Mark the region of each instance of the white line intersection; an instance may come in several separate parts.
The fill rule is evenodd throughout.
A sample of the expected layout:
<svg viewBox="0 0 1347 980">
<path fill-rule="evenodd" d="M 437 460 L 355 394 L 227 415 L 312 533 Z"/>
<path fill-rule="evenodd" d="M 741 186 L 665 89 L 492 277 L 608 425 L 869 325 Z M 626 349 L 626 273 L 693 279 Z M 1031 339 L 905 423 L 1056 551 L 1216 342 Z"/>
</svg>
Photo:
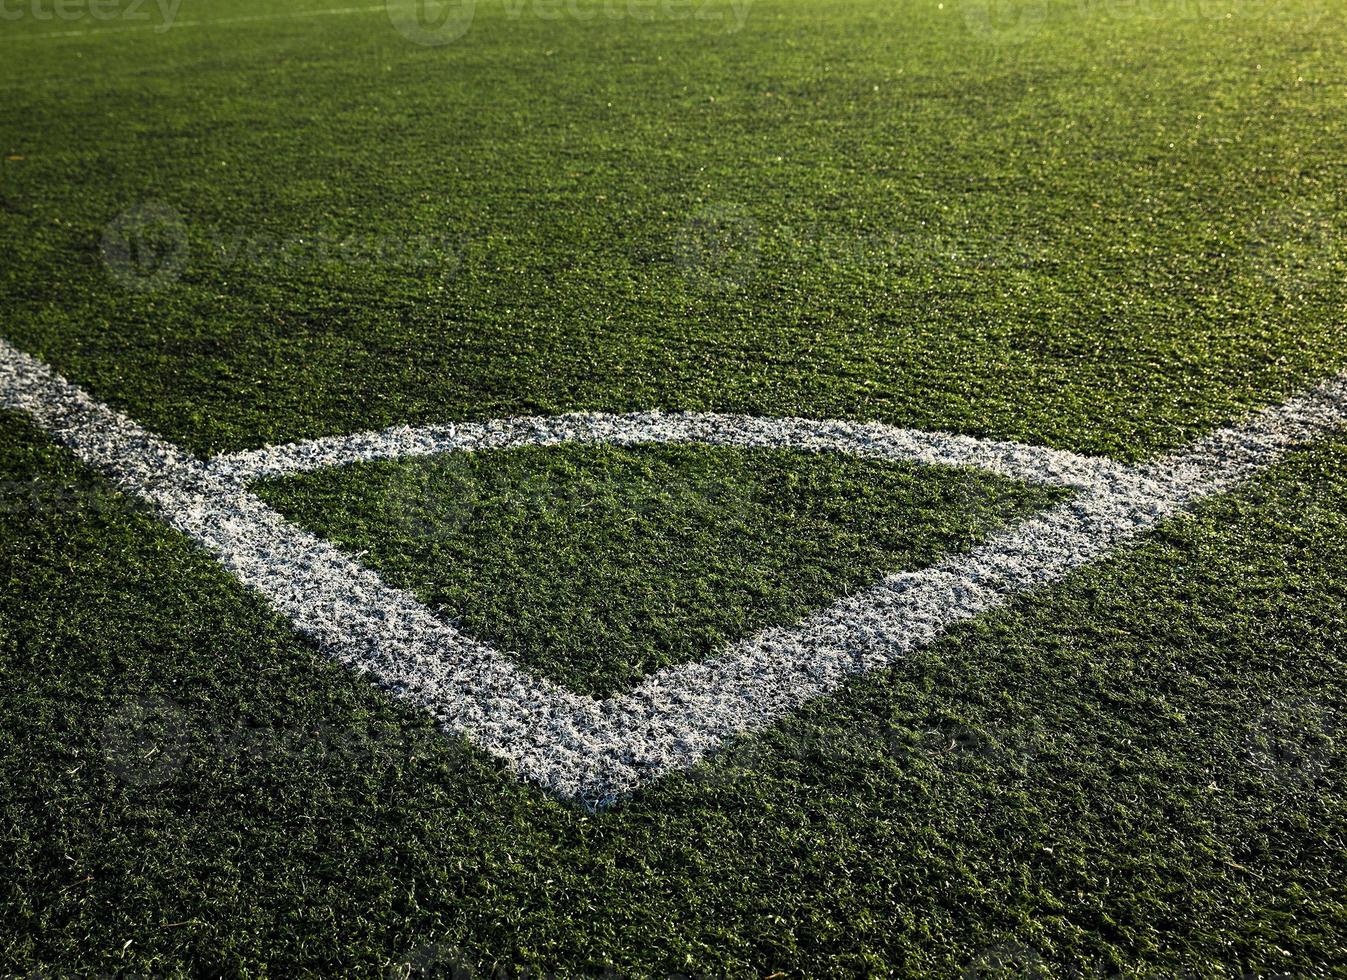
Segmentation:
<svg viewBox="0 0 1347 980">
<path fill-rule="evenodd" d="M 429 711 L 439 723 L 504 760 L 514 772 L 562 796 L 601 806 L 672 770 L 686 768 L 738 733 L 758 729 L 861 673 L 891 665 L 906 653 L 941 637 L 951 626 L 1002 605 L 1021 592 L 1052 583 L 1205 498 L 1233 487 L 1299 446 L 1347 423 L 1347 374 L 1199 441 L 1183 452 L 1138 467 L 1039 447 L 863 423 L 708 414 L 590 414 L 384 430 L 263 448 L 202 462 L 101 404 L 43 363 L 0 340 L 0 407 L 17 410 L 125 490 L 153 503 L 166 522 L 204 546 L 243 583 L 257 591 L 330 655 Z M 831 452 L 933 465 L 975 467 L 1016 479 L 1073 488 L 1074 496 L 973 548 L 919 571 L 891 575 L 790 627 L 770 628 L 732 644 L 710 660 L 657 670 L 629 692 L 602 700 L 575 693 L 516 666 L 507 655 L 454 629 L 406 592 L 387 586 L 372 570 L 286 520 L 246 489 L 250 480 L 366 460 L 574 442 L 630 444 L 679 442 Z"/>
</svg>

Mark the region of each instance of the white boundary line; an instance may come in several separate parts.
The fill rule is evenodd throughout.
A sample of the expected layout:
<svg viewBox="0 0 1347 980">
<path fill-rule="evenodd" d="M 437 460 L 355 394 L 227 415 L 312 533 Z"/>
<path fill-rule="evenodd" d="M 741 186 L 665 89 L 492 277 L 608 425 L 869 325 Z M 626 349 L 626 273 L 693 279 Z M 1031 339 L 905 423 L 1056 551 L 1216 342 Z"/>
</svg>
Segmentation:
<svg viewBox="0 0 1347 980">
<path fill-rule="evenodd" d="M 588 415 L 365 434 L 227 456 L 206 465 L 104 406 L 39 361 L 0 340 L 0 406 L 18 410 L 124 489 L 154 503 L 168 523 L 205 545 L 243 583 L 255 589 L 330 655 L 425 708 L 444 726 L 504 759 L 515 772 L 565 797 L 604 804 L 669 771 L 688 766 L 735 734 L 758 728 L 839 685 L 850 675 L 883 667 L 944 634 L 952 625 L 1004 604 L 1019 592 L 1053 582 L 1196 502 L 1251 476 L 1292 448 L 1347 423 L 1347 374 L 1307 394 L 1205 438 L 1186 451 L 1138 468 L 1031 447 L 862 424 L 702 415 Z M 779 445 L 969 466 L 1077 488 L 1077 495 L 976 548 L 918 572 L 893 575 L 790 628 L 771 628 L 731 646 L 710 661 L 658 670 L 629 693 L 599 702 L 514 667 L 507 656 L 461 633 L 330 545 L 289 523 L 243 487 L 243 479 L 357 460 L 501 446 L 552 444 L 573 439 L 632 443 L 691 441 L 744 446 Z"/>
<path fill-rule="evenodd" d="M 747 448 L 778 448 L 835 453 L 923 464 L 978 468 L 1023 481 L 1085 487 L 1126 472 L 1125 467 L 1109 459 L 1088 457 L 1046 448 L 868 423 L 701 413 L 670 414 L 653 412 L 618 415 L 587 413 L 420 427 L 398 426 L 386 430 L 328 437 L 216 457 L 210 464 L 211 472 L 245 482 L 359 462 L 435 455 L 459 451 L 492 450 L 577 442 L 628 445 L 656 443 L 698 443 Z"/>
</svg>

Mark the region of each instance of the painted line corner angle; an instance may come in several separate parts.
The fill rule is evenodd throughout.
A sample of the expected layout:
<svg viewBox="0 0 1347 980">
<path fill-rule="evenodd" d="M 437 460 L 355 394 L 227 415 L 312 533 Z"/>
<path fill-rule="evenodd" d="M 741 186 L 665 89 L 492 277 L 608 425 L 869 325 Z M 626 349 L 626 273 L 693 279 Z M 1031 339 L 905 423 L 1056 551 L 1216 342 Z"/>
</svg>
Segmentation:
<svg viewBox="0 0 1347 980">
<path fill-rule="evenodd" d="M 1017 594 L 1058 580 L 1202 499 L 1247 479 L 1294 448 L 1347 423 L 1347 375 L 1336 376 L 1308 393 L 1199 440 L 1190 449 L 1138 466 L 1027 445 L 866 423 L 699 413 L 582 414 L 388 430 L 319 439 L 199 460 L 99 402 L 37 359 L 0 340 L 0 406 L 27 414 L 37 426 L 126 491 L 152 503 L 167 523 L 205 547 L 242 583 L 258 592 L 325 652 L 428 711 L 441 724 L 502 759 L 514 772 L 563 797 L 603 806 L 668 772 L 690 766 L 735 734 L 759 728 L 838 687 L 851 675 L 885 667 L 959 623 L 1002 605 Z M 631 691 L 601 701 L 566 689 L 516 666 L 508 654 L 467 636 L 330 544 L 287 521 L 246 489 L 249 480 L 360 461 L 574 442 L 619 444 L 698 443 L 748 448 L 781 447 L 986 470 L 1017 479 L 1072 488 L 1071 498 L 921 571 L 891 575 L 790 627 L 773 627 L 730 645 L 711 659 L 655 671 Z"/>
</svg>

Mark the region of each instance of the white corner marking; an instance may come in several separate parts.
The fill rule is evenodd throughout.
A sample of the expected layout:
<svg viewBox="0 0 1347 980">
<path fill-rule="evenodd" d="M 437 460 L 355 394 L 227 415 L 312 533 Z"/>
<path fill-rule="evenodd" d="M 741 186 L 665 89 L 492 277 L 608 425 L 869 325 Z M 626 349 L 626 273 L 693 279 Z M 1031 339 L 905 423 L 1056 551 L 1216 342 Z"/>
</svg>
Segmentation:
<svg viewBox="0 0 1347 980">
<path fill-rule="evenodd" d="M 202 462 L 99 403 L 41 362 L 0 340 L 0 407 L 17 410 L 125 490 L 153 503 L 167 523 L 204 545 L 239 581 L 256 590 L 331 656 L 426 709 L 442 724 L 506 761 L 513 771 L 564 797 L 605 804 L 670 771 L 687 767 L 739 732 L 757 729 L 862 672 L 881 668 L 943 635 L 951 626 L 1002 605 L 1021 592 L 1054 582 L 1197 502 L 1254 475 L 1290 450 L 1347 422 L 1347 375 L 1336 377 L 1297 399 L 1256 414 L 1245 424 L 1216 432 L 1182 452 L 1139 467 L 1032 446 L 862 423 L 703 414 L 575 415 L 450 426 L 404 427 L 253 450 Z M 245 488 L 252 479 L 360 461 L 571 441 L 623 444 L 692 442 L 745 447 L 779 447 L 982 469 L 1023 480 L 1071 487 L 1073 497 L 963 553 L 916 572 L 892 575 L 789 628 L 771 628 L 731 645 L 711 660 L 658 670 L 628 693 L 597 701 L 516 667 L 506 654 L 463 634 L 332 546 L 287 521 Z"/>
</svg>

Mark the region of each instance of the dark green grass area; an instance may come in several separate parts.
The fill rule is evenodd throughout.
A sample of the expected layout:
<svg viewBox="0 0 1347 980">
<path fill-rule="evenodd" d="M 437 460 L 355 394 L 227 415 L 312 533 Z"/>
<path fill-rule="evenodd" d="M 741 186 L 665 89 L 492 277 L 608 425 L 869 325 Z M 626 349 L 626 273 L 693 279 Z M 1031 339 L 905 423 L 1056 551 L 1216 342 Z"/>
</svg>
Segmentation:
<svg viewBox="0 0 1347 980">
<path fill-rule="evenodd" d="M 1001 961 L 1164 976 L 1332 975 L 1347 955 L 1347 768 L 1342 731 L 1347 692 L 1347 444 L 1318 446 L 1112 560 L 962 628 L 943 641 L 596 817 L 506 778 L 496 765 L 308 648 L 207 558 L 11 420 L 5 422 L 0 479 L 25 489 L 0 520 L 0 785 L 0 971 L 101 972 L 404 975 L 405 969 L 498 971 L 526 965 L 576 975 L 611 967 L 625 974 L 842 975 L 992 975 Z"/>
<path fill-rule="evenodd" d="M 991 4 L 968 0 L 754 0 L 739 30 L 688 16 L 550 17 L 508 0 L 479 0 L 470 32 L 442 48 L 410 44 L 379 9 L 309 17 L 325 1 L 183 0 L 175 27 L 71 36 L 10 0 L 0 29 L 0 334 L 198 454 L 395 424 L 579 410 L 700 409 L 881 420 L 1143 459 L 1343 367 L 1346 26 L 1342 0 Z M 511 975 L 515 968 L 622 974 L 987 976 L 1008 965 L 1054 975 L 1340 976 L 1347 957 L 1347 441 L 1318 446 L 1104 563 L 998 612 L 597 816 L 548 797 L 310 647 L 211 560 L 7 415 L 0 446 L 0 975 Z M 496 526 L 510 533 L 426 540 L 398 522 L 450 515 L 444 500 L 390 501 L 337 475 L 314 478 L 292 502 L 428 594 L 459 588 L 445 559 L 552 583 L 581 625 L 596 594 L 637 611 L 590 625 L 632 624 L 661 602 L 686 623 L 568 679 L 600 688 L 773 615 L 821 601 L 860 564 L 922 561 L 1031 503 L 1012 487 L 947 510 L 945 477 L 821 469 L 795 459 L 740 473 L 751 507 L 728 517 L 693 453 L 675 463 L 641 454 L 480 461 Z M 633 528 L 512 510 L 511 486 L 598 487 L 597 513 L 625 515 L 621 487 L 657 484 L 692 473 Z M 522 561 L 540 534 L 606 559 L 588 584 Z M 729 569 L 755 585 L 711 619 L 704 596 Z M 415 494 L 431 470 L 372 468 L 388 495 Z M 661 599 L 650 541 L 689 566 Z M 904 525 L 881 493 L 836 502 L 857 485 L 904 491 Z M 541 618 L 515 607 L 489 628 L 524 631 Z"/>
<path fill-rule="evenodd" d="M 1340 0 L 990 3 L 986 0 L 754 0 L 736 31 L 729 0 L 706 0 L 723 18 L 650 15 L 538 16 L 529 0 L 478 0 L 471 30 L 456 44 L 420 47 L 394 30 L 383 10 L 63 38 L 33 36 L 61 25 L 7 20 L 0 36 L 0 313 L 5 333 L 155 429 L 204 453 L 388 424 L 586 409 L 711 409 L 880 419 L 1142 458 L 1313 381 L 1344 363 L 1343 82 L 1347 37 Z M 184 1 L 178 17 L 195 22 L 279 13 L 259 0 Z M 171 247 L 163 282 L 125 258 L 145 224 Z"/>
<path fill-rule="evenodd" d="M 511 657 L 574 689 L 604 697 L 629 687 L 657 668 L 704 658 L 728 643 L 770 626 L 790 624 L 891 572 L 921 568 L 1066 495 L 1066 491 L 1027 487 L 986 473 L 887 463 L 837 455 L 701 446 L 602 447 L 567 445 L 489 453 L 458 453 L 429 460 L 369 463 L 289 477 L 257 487 L 260 496 L 305 527 L 355 553 L 397 587 L 411 590 L 470 634 L 509 652 Z"/>
</svg>

